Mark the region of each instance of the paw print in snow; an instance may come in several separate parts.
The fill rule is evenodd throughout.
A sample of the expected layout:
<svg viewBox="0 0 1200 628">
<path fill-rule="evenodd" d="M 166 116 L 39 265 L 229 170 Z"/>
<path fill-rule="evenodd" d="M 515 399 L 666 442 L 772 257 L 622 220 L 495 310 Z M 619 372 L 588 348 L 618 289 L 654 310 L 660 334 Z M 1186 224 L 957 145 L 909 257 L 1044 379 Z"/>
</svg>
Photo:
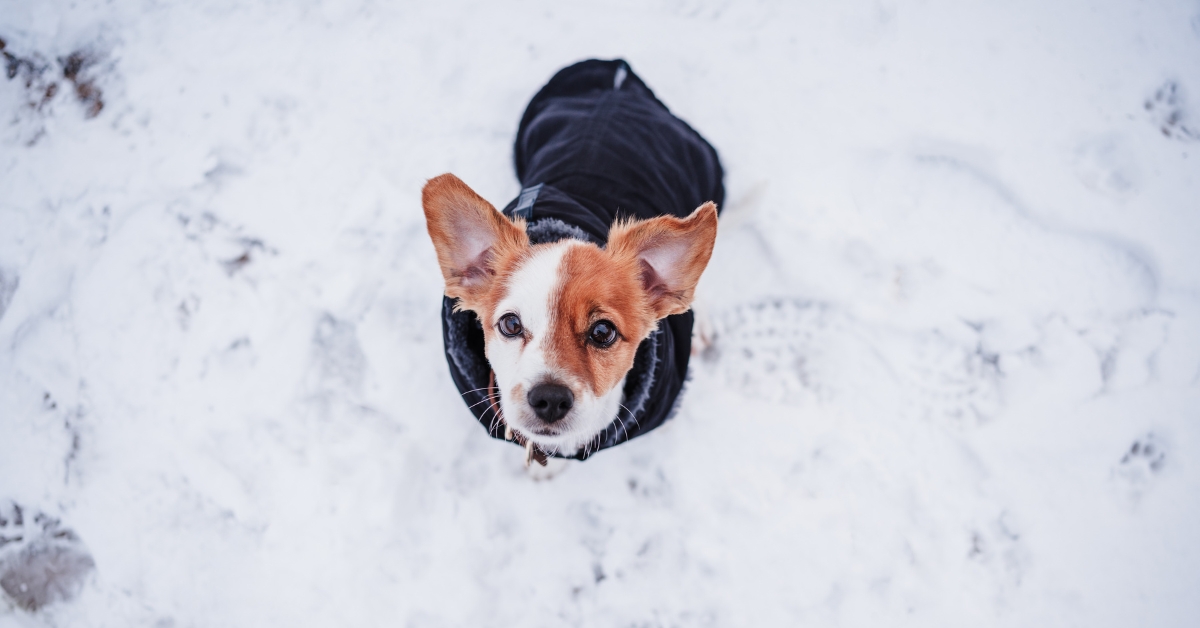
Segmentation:
<svg viewBox="0 0 1200 628">
<path fill-rule="evenodd" d="M 1166 451 L 1161 441 L 1151 432 L 1133 442 L 1123 455 L 1113 471 L 1113 476 L 1130 500 L 1136 502 L 1148 489 L 1152 478 L 1160 472 L 1165 464 Z"/>
<path fill-rule="evenodd" d="M 1141 464 L 1152 472 L 1156 472 L 1160 470 L 1165 460 L 1165 453 L 1156 444 L 1153 434 L 1149 434 L 1145 439 L 1134 442 L 1127 453 L 1122 457 L 1121 464 L 1124 466 Z"/>
<path fill-rule="evenodd" d="M 17 503 L 0 504 L 0 590 L 19 607 L 32 612 L 56 602 L 70 600 L 80 592 L 87 577 L 95 567 L 94 562 L 74 532 L 61 526 L 59 521 L 42 513 L 31 514 Z"/>
<path fill-rule="evenodd" d="M 1145 99 L 1144 108 L 1151 116 L 1151 120 L 1165 137 L 1188 141 L 1200 140 L 1200 130 L 1192 126 L 1184 94 L 1177 82 L 1173 81 L 1168 81 L 1157 90 L 1152 97 Z"/>
<path fill-rule="evenodd" d="M 1002 513 L 997 519 L 971 530 L 970 541 L 967 558 L 991 572 L 1002 595 L 1007 591 L 1020 585 L 1028 568 L 1028 553 L 1021 543 L 1021 535 L 1007 513 Z"/>
</svg>

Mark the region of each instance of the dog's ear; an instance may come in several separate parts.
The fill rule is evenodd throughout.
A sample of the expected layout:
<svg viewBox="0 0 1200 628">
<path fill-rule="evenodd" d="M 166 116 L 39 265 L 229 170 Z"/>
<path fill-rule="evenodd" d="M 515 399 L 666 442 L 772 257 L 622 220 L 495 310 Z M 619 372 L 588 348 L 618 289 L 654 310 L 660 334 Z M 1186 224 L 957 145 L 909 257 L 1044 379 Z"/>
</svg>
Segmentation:
<svg viewBox="0 0 1200 628">
<path fill-rule="evenodd" d="M 501 256 L 519 251 L 529 245 L 522 221 L 515 224 L 455 176 L 447 173 L 428 180 L 422 191 L 422 201 L 428 230 L 435 247 L 445 283 L 445 295 L 460 299 L 459 306 L 465 309 L 477 310 L 496 273 L 495 263 Z"/>
<path fill-rule="evenodd" d="M 711 256 L 717 231 L 717 211 L 715 203 L 709 202 L 702 205 L 686 218 L 663 215 L 648 220 L 616 223 L 610 231 L 607 249 L 615 255 L 635 257 L 641 274 L 642 285 L 648 296 L 656 319 L 687 311 L 691 304 L 695 287 Z"/>
</svg>

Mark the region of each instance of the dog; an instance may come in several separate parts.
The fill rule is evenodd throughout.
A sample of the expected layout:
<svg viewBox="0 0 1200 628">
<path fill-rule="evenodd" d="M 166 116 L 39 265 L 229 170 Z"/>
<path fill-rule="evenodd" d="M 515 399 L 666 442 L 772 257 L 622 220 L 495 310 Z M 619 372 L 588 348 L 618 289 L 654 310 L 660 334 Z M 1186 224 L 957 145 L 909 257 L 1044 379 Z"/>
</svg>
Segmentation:
<svg viewBox="0 0 1200 628">
<path fill-rule="evenodd" d="M 724 193 L 722 168 L 716 150 L 692 128 L 669 112 L 624 60 L 587 60 L 562 69 L 533 97 L 520 121 L 515 146 L 515 164 L 523 191 L 501 212 L 451 173 L 431 178 L 422 189 L 422 206 L 444 281 L 443 335 L 452 378 L 477 419 L 496 437 L 525 446 L 526 465 L 552 457 L 581 459 L 657 428 L 672 414 L 687 376 L 693 321 L 691 310 L 694 290 L 712 255 Z"/>
</svg>

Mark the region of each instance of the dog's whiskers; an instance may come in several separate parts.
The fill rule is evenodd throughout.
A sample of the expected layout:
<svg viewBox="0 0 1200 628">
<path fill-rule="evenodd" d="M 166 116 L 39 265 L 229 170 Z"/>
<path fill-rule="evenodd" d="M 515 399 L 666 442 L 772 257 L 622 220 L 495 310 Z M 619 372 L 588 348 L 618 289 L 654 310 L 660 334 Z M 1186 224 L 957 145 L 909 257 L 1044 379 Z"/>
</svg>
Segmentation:
<svg viewBox="0 0 1200 628">
<path fill-rule="evenodd" d="M 630 417 L 634 422 L 636 426 L 640 429 L 640 422 L 638 421 L 634 412 L 619 402 L 618 401 L 618 405 L 619 405 L 628 412 Z"/>
<path fill-rule="evenodd" d="M 468 406 L 469 409 L 477 406 L 483 403 L 490 401 L 490 399 L 485 397 L 485 398 L 475 403 Z"/>
<path fill-rule="evenodd" d="M 624 422 L 618 419 L 618 425 L 625 434 L 625 441 L 620 442 L 624 442 L 629 440 L 628 435 L 628 430 Z"/>
<path fill-rule="evenodd" d="M 602 440 L 603 435 L 607 429 L 607 427 L 599 433 L 589 441 L 588 446 L 593 449 L 590 450 L 591 452 L 598 451 Z"/>
<path fill-rule="evenodd" d="M 500 416 L 498 412 L 493 415 L 493 416 L 489 424 L 489 433 L 494 433 L 498 426 L 500 420 Z M 484 410 L 484 417 L 488 411 L 492 411 L 494 408 L 490 407 Z"/>
<path fill-rule="evenodd" d="M 489 428 L 489 433 L 492 433 L 498 425 L 497 421 L 503 421 L 507 423 L 502 415 L 502 409 L 497 401 L 494 401 L 490 394 L 489 394 L 487 399 L 492 402 L 489 408 L 495 412 L 493 422 Z"/>
<path fill-rule="evenodd" d="M 631 439 L 627 424 L 621 419 L 619 411 L 614 422 L 624 433 L 625 437 L 624 441 L 619 442 L 626 442 Z M 638 428 L 640 429 L 640 423 L 637 419 L 633 411 L 618 401 L 620 408 L 625 410 Z"/>
<path fill-rule="evenodd" d="M 493 408 L 489 406 L 481 413 L 480 418 L 481 421 L 487 418 L 488 412 L 492 412 Z M 493 432 L 495 428 L 495 424 L 498 417 L 493 416 L 489 425 L 489 433 Z"/>
</svg>

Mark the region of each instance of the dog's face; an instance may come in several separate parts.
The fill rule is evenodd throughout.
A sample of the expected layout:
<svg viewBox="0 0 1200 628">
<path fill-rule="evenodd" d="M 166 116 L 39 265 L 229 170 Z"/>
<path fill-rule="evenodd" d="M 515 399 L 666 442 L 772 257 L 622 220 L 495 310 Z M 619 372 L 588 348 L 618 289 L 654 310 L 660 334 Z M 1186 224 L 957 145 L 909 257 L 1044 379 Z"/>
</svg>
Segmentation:
<svg viewBox="0 0 1200 628">
<path fill-rule="evenodd" d="M 657 320 L 689 309 L 694 288 L 710 258 L 717 230 L 716 206 L 707 202 L 685 219 L 668 216 L 613 225 L 605 249 L 575 239 L 531 246 L 521 220 L 511 221 L 452 174 L 445 174 L 430 180 L 423 189 L 423 207 L 446 285 L 445 294 L 458 300 L 458 308 L 474 311 L 484 327 L 487 357 L 494 370 L 504 422 L 545 451 L 573 453 L 590 441 L 618 415 L 625 376 L 632 366 L 637 346 L 654 330 Z"/>
</svg>

